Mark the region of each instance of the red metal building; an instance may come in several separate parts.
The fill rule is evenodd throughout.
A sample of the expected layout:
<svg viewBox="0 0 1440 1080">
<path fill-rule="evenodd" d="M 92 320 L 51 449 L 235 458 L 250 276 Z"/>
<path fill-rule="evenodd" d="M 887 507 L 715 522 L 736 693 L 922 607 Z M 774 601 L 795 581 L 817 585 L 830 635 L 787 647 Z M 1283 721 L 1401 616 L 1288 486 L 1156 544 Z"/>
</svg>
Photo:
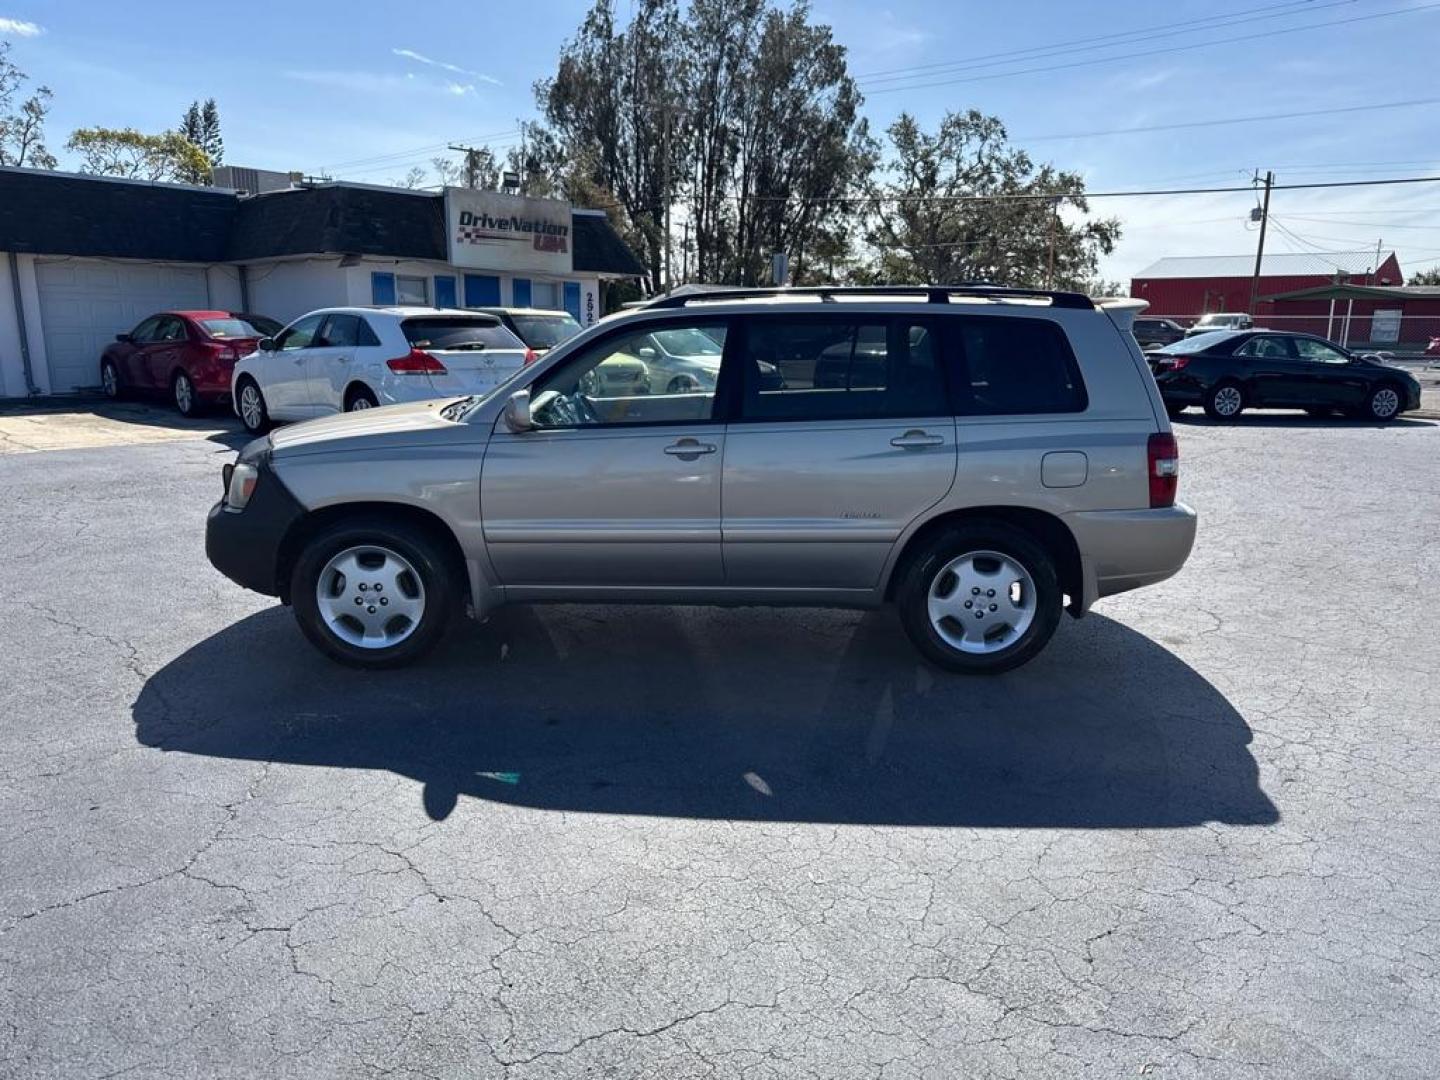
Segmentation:
<svg viewBox="0 0 1440 1080">
<path fill-rule="evenodd" d="M 1147 314 L 1173 318 L 1186 324 L 1211 311 L 1245 312 L 1250 309 L 1254 255 L 1162 257 L 1131 280 L 1131 296 L 1150 301 Z M 1258 295 L 1264 297 L 1345 282 L 1356 285 L 1399 286 L 1404 280 L 1395 254 L 1382 252 L 1377 264 L 1376 250 L 1353 252 L 1266 254 L 1262 263 Z M 1272 313 L 1268 304 L 1261 303 L 1256 310 L 1257 319 Z"/>
</svg>

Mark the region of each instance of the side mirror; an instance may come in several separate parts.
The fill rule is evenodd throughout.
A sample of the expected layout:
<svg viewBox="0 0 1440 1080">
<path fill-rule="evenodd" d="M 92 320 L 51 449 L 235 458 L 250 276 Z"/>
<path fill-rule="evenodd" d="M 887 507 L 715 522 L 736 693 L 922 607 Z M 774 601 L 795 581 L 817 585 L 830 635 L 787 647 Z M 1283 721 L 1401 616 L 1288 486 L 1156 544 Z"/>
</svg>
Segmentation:
<svg viewBox="0 0 1440 1080">
<path fill-rule="evenodd" d="M 272 352 L 276 350 L 276 343 L 273 337 L 266 337 L 260 339 L 257 344 L 259 350 L 263 352 Z"/>
<path fill-rule="evenodd" d="M 517 433 L 532 430 L 536 427 L 531 416 L 531 396 L 529 390 L 520 390 L 513 393 L 508 400 L 504 412 L 505 421 L 510 430 Z"/>
<path fill-rule="evenodd" d="M 120 343 L 132 343 L 132 335 L 129 333 L 117 333 L 115 336 L 115 340 Z"/>
</svg>

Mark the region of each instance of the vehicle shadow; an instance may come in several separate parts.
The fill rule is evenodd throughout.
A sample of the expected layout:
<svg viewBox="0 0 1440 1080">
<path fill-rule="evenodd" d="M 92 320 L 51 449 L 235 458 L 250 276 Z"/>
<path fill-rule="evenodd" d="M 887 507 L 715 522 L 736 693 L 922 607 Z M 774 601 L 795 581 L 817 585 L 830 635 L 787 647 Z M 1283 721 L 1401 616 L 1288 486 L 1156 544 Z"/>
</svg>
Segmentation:
<svg viewBox="0 0 1440 1080">
<path fill-rule="evenodd" d="M 241 759 L 396 772 L 423 783 L 423 810 L 436 821 L 449 815 L 460 796 L 546 809 L 713 819 L 927 826 L 1182 827 L 1212 821 L 1249 825 L 1274 823 L 1279 812 L 1260 788 L 1247 723 L 1215 688 L 1166 649 L 1103 615 L 1065 624 L 1047 651 L 1025 668 L 994 679 L 942 674 L 917 659 L 892 612 L 563 607 L 502 609 L 485 625 L 455 633 L 432 660 L 408 669 L 366 675 L 332 665 L 303 643 L 287 611 L 277 607 L 246 618 L 190 649 L 148 679 L 132 709 L 139 743 L 169 751 Z"/>
<path fill-rule="evenodd" d="M 0 400 L 0 416 L 39 416 L 61 414 L 78 414 L 118 424 L 133 425 L 179 431 L 190 431 L 211 441 L 238 449 L 252 439 L 228 407 L 213 405 L 196 417 L 186 418 L 163 402 L 138 399 L 114 401 L 98 395 L 72 395 Z"/>
<path fill-rule="evenodd" d="M 1434 420 L 1419 416 L 1403 415 L 1386 422 L 1338 416 L 1316 417 L 1300 412 L 1246 410 L 1238 417 L 1229 421 L 1213 420 L 1196 408 L 1172 418 L 1172 424 L 1214 428 L 1237 427 L 1256 427 L 1310 429 L 1408 429 L 1436 426 Z"/>
</svg>

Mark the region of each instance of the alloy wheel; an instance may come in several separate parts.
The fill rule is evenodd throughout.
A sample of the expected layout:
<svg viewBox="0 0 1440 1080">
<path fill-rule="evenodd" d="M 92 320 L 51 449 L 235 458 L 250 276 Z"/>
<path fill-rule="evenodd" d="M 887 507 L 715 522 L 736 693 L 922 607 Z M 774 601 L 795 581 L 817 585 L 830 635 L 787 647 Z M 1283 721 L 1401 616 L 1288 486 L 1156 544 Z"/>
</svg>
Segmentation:
<svg viewBox="0 0 1440 1080">
<path fill-rule="evenodd" d="M 181 413 L 187 415 L 191 412 L 194 401 L 193 385 L 185 374 L 182 373 L 176 376 L 174 387 L 174 394 L 176 406 Z"/>
<path fill-rule="evenodd" d="M 1034 620 L 1036 612 L 1036 587 L 1030 572 L 1014 557 L 995 551 L 968 552 L 949 561 L 933 578 L 927 597 L 927 609 L 932 628 L 951 647 L 965 653 L 985 654 L 998 652 L 1011 646 L 1023 636 Z"/>
<path fill-rule="evenodd" d="M 117 372 L 112 364 L 105 363 L 101 370 L 103 391 L 108 398 L 117 398 L 119 390 Z"/>
<path fill-rule="evenodd" d="M 1399 396 L 1393 388 L 1383 387 L 1371 397 L 1371 412 L 1378 419 L 1390 419 L 1398 412 L 1400 403 Z"/>
<path fill-rule="evenodd" d="M 1214 396 L 1214 406 L 1216 413 L 1224 417 L 1232 417 L 1240 412 L 1243 401 L 1240 391 L 1235 386 L 1226 386 L 1219 389 Z"/>
<path fill-rule="evenodd" d="M 335 636 L 348 644 L 363 649 L 380 649 L 392 647 L 406 640 L 418 628 L 425 612 L 426 596 L 420 576 L 409 561 L 392 549 L 377 545 L 347 547 L 331 558 L 319 574 L 316 585 L 316 600 L 320 617 Z"/>
<path fill-rule="evenodd" d="M 252 383 L 247 382 L 240 391 L 239 405 L 241 417 L 247 428 L 258 431 L 263 422 L 264 408 L 259 389 Z"/>
</svg>

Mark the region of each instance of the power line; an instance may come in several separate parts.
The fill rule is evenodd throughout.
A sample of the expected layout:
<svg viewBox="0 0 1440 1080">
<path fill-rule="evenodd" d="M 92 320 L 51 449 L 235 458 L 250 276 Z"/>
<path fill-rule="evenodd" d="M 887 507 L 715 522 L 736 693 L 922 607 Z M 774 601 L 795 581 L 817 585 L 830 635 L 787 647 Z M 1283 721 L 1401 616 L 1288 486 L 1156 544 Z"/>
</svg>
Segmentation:
<svg viewBox="0 0 1440 1080">
<path fill-rule="evenodd" d="M 1309 0 L 1292 1 L 1286 3 L 1242 10 L 1237 12 L 1048 45 L 921 65 L 863 74 L 855 77 L 858 85 L 930 77 L 948 70 L 992 66 L 1066 54 L 1090 52 L 1190 33 L 1195 28 L 1208 25 L 1209 29 L 1221 29 L 1235 25 L 1302 14 L 1331 7 L 1348 6 L 1358 0 L 1339 0 L 1315 5 Z"/>
<path fill-rule="evenodd" d="M 1250 41 L 1304 31 L 1346 25 L 1399 15 L 1412 14 L 1440 8 L 1440 2 L 1420 5 L 1366 15 L 1223 38 L 1213 38 L 1194 43 L 1120 54 L 1114 56 L 979 75 L 953 78 L 909 84 L 904 86 L 891 86 L 869 91 L 870 95 L 931 88 L 1031 74 L 1047 73 L 1132 59 L 1149 58 L 1156 55 L 1201 49 L 1213 49 L 1219 45 Z"/>
<path fill-rule="evenodd" d="M 418 154 L 426 152 L 443 150 L 449 145 L 448 141 L 435 144 L 428 144 L 399 151 L 348 160 L 321 167 L 327 170 L 344 168 L 400 158 L 413 158 Z M 480 136 L 464 141 L 479 142 L 507 137 L 519 134 L 520 128 L 513 128 L 508 130 Z"/>
<path fill-rule="evenodd" d="M 1221 126 L 1264 121 L 1334 115 L 1429 105 L 1440 103 L 1440 97 L 1402 101 L 1258 115 L 1158 125 L 1021 137 L 1016 137 L 1015 142 L 1034 142 L 1097 137 Z"/>
</svg>

